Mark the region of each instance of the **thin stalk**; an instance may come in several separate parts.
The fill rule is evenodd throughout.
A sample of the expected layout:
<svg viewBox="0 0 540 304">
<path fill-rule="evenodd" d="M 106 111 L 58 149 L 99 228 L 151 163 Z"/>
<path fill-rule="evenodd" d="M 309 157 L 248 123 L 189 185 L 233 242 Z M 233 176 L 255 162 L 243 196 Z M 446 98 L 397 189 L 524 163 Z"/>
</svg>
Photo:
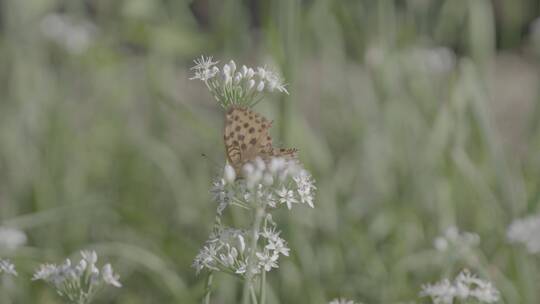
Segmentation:
<svg viewBox="0 0 540 304">
<path fill-rule="evenodd" d="M 251 285 L 250 290 L 251 297 L 252 303 L 253 304 L 258 304 L 257 298 L 255 292 L 253 285 Z"/>
<path fill-rule="evenodd" d="M 258 236 L 262 220 L 264 216 L 264 208 L 257 206 L 255 210 L 255 217 L 251 231 L 251 235 L 249 257 L 247 268 L 246 278 L 244 283 L 243 294 L 243 304 L 249 304 L 249 295 L 251 291 L 253 282 L 253 269 L 256 264 L 254 262 L 255 258 L 255 254 L 257 247 Z M 252 304 L 257 302 L 255 300 Z"/>
<path fill-rule="evenodd" d="M 266 271 L 263 269 L 262 271 L 260 289 L 260 293 L 259 304 L 265 304 L 266 302 Z"/>
<path fill-rule="evenodd" d="M 211 292 L 211 288 L 213 280 L 213 274 L 214 273 L 210 272 L 207 279 L 205 291 L 205 296 L 203 302 L 203 304 L 210 304 Z"/>
</svg>

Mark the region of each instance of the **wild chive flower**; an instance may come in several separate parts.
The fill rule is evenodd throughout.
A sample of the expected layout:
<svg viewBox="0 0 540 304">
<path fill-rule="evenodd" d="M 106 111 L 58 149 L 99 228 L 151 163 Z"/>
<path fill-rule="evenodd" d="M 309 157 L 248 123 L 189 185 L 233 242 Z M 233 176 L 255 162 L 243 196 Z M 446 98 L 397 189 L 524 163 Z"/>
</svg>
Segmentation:
<svg viewBox="0 0 540 304">
<path fill-rule="evenodd" d="M 34 274 L 32 280 L 42 280 L 51 285 L 61 297 L 69 301 L 75 303 L 90 303 L 93 298 L 98 291 L 107 285 L 113 286 L 118 288 L 122 286 L 119 280 L 119 276 L 113 272 L 111 265 L 107 264 L 100 270 L 96 265 L 98 258 L 96 252 L 92 251 L 81 251 L 82 259 L 74 266 L 68 258 L 64 263 L 59 265 L 51 264 L 44 264 L 39 267 Z"/>
<path fill-rule="evenodd" d="M 262 252 L 256 252 L 256 255 L 259 261 L 259 265 L 258 266 L 263 269 L 267 272 L 271 271 L 272 268 L 278 268 L 279 266 L 277 262 L 279 255 L 275 251 L 273 252 L 268 251 L 270 250 L 265 250 Z"/>
<path fill-rule="evenodd" d="M 454 299 L 458 299 L 462 301 L 469 300 L 475 300 L 480 303 L 494 303 L 498 301 L 500 297 L 499 291 L 493 286 L 491 282 L 482 280 L 472 274 L 465 268 L 455 279 L 454 282 L 450 282 L 447 278 L 434 284 L 427 284 L 422 286 L 422 291 L 420 292 L 420 296 L 425 297 L 430 297 L 434 304 L 450 304 L 454 303 Z"/>
<path fill-rule="evenodd" d="M 193 262 L 193 266 L 198 273 L 204 269 L 212 271 L 220 271 L 243 276 L 246 274 L 248 262 L 251 256 L 251 249 L 245 245 L 250 239 L 249 232 L 224 226 L 218 221 L 209 239 L 200 251 Z M 278 260 L 281 255 L 289 256 L 289 249 L 287 246 L 286 241 L 279 237 L 280 232 L 276 230 L 275 225 L 268 216 L 265 220 L 264 230 L 258 234 L 258 239 L 262 240 L 261 251 L 255 251 L 254 255 L 257 259 L 257 267 L 252 270 L 254 274 L 259 274 L 262 270 L 269 271 L 273 268 L 278 268 Z"/>
<path fill-rule="evenodd" d="M 0 260 L 0 274 L 4 273 L 7 274 L 15 276 L 17 276 L 17 271 L 16 273 L 15 267 L 9 260 L 1 259 Z"/>
<path fill-rule="evenodd" d="M 40 26 L 40 28 L 44 36 L 69 52 L 75 54 L 80 54 L 87 50 L 91 45 L 94 39 L 97 29 L 96 25 L 85 20 L 76 20 L 65 14 L 49 14 L 42 19 Z"/>
<path fill-rule="evenodd" d="M 350 300 L 342 298 L 337 298 L 327 303 L 330 304 L 358 304 L 352 300 Z"/>
<path fill-rule="evenodd" d="M 8 250 L 14 250 L 21 246 L 25 245 L 27 240 L 26 234 L 22 231 L 17 229 L 6 227 L 0 227 L 0 249 L 4 248 Z"/>
<path fill-rule="evenodd" d="M 478 245 L 480 241 L 479 235 L 469 232 L 460 232 L 458 228 L 454 226 L 451 226 L 446 229 L 443 235 L 436 238 L 434 242 L 434 247 L 439 251 L 443 252 L 449 250 L 456 250 L 462 252 L 470 249 Z"/>
<path fill-rule="evenodd" d="M 251 208 L 262 203 L 265 207 L 276 208 L 280 205 L 286 205 L 288 209 L 292 208 L 293 204 L 305 204 L 313 208 L 314 193 L 316 189 L 312 176 L 294 160 L 287 160 L 283 158 L 273 158 L 266 164 L 262 159 L 258 158 L 254 161 L 248 163 L 243 167 L 244 179 L 235 180 L 226 175 L 232 175 L 234 171 L 228 170 L 226 165 L 224 172 L 224 176 L 219 178 L 215 181 L 211 190 L 214 199 L 218 206 L 217 210 L 220 215 L 226 207 L 231 204 L 240 206 L 246 208 Z"/>
<path fill-rule="evenodd" d="M 513 221 L 507 230 L 507 237 L 510 242 L 515 243 L 520 243 L 525 245 L 527 250 L 531 253 L 535 254 L 540 252 L 540 216 L 536 215 L 537 216 L 530 216 L 520 219 Z"/>
<path fill-rule="evenodd" d="M 200 80 L 204 82 L 217 101 L 223 108 L 227 108 L 232 105 L 236 105 L 250 107 L 257 103 L 261 100 L 263 92 L 271 92 L 276 91 L 288 94 L 287 89 L 278 74 L 266 67 L 259 67 L 253 68 L 243 65 L 240 69 L 232 59 L 229 63 L 224 64 L 221 69 L 217 66 L 218 62 L 213 60 L 213 57 L 206 57 L 202 56 L 194 60 L 195 65 L 190 69 L 194 71 L 194 76 L 189 79 L 194 80 Z"/>
</svg>

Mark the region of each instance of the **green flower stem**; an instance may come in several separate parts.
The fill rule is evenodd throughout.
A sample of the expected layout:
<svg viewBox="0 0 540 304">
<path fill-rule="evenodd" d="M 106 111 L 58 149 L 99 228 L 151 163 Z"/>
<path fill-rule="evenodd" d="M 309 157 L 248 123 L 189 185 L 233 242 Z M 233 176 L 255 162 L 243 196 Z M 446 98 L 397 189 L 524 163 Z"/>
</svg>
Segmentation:
<svg viewBox="0 0 540 304">
<path fill-rule="evenodd" d="M 260 288 L 260 293 L 259 304 L 266 304 L 266 272 L 263 268 L 262 272 Z"/>
<path fill-rule="evenodd" d="M 252 300 L 252 304 L 258 304 L 257 298 L 255 292 L 253 285 L 251 285 L 250 290 L 251 298 Z"/>
<path fill-rule="evenodd" d="M 205 304 L 210 304 L 211 293 L 211 289 L 213 278 L 213 274 L 214 273 L 210 272 L 207 279 L 205 291 L 205 296 L 203 302 Z"/>
<path fill-rule="evenodd" d="M 249 257 L 247 268 L 246 278 L 244 283 L 243 294 L 243 304 L 249 304 L 249 292 L 254 293 L 251 289 L 253 288 L 253 270 L 256 265 L 254 262 L 256 257 L 255 253 L 257 249 L 257 244 L 259 232 L 262 220 L 264 217 L 264 208 L 258 205 L 255 210 L 255 217 L 251 231 L 251 235 Z M 254 302 L 253 300 L 253 293 L 252 295 L 252 304 L 256 302 L 256 297 Z"/>
</svg>

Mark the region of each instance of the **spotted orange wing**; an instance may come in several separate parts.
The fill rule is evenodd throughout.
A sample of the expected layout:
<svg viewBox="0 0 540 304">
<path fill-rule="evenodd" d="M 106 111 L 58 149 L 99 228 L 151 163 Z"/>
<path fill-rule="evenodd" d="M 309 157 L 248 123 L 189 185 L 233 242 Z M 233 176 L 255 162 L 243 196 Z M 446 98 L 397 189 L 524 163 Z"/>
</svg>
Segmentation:
<svg viewBox="0 0 540 304">
<path fill-rule="evenodd" d="M 272 139 L 268 131 L 273 123 L 260 114 L 246 108 L 238 107 L 231 107 L 227 112 L 225 118 L 225 126 L 224 137 L 226 154 L 228 162 L 232 165 L 239 176 L 241 175 L 241 168 L 245 163 L 253 160 L 257 157 L 261 157 L 264 161 L 271 157 L 287 157 L 285 158 L 295 157 L 296 149 L 275 149 L 272 145 Z"/>
</svg>

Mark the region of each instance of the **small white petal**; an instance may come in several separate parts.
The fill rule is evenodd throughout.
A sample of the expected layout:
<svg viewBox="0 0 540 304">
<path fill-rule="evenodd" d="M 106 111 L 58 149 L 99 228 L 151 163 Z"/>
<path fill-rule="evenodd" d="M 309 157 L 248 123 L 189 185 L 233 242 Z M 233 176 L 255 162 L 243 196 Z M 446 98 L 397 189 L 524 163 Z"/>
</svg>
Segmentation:
<svg viewBox="0 0 540 304">
<path fill-rule="evenodd" d="M 233 184 L 236 179 L 236 173 L 234 169 L 231 165 L 227 164 L 224 169 L 224 178 L 225 182 L 231 184 L 232 182 Z"/>
<path fill-rule="evenodd" d="M 264 89 L 265 85 L 264 81 L 260 81 L 258 85 L 257 86 L 257 91 L 262 92 Z"/>
</svg>

